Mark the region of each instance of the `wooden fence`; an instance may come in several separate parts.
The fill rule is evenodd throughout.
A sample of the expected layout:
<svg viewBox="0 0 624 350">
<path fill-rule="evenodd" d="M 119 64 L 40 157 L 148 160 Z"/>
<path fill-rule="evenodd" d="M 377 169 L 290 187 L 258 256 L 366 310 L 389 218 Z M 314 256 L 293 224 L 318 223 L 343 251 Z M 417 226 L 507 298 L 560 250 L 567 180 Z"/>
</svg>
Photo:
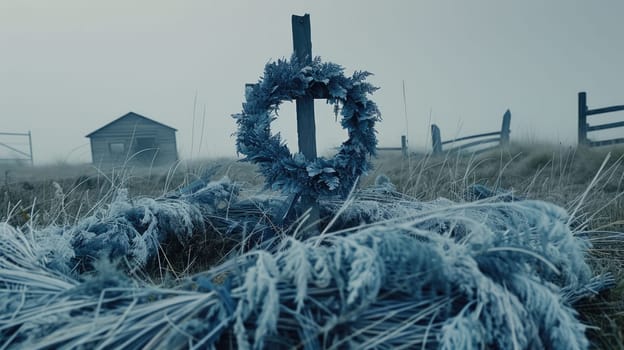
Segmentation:
<svg viewBox="0 0 624 350">
<path fill-rule="evenodd" d="M 377 147 L 377 151 L 401 151 L 401 152 L 404 157 L 408 155 L 407 140 L 407 139 L 406 135 L 402 135 L 401 138 L 401 146 L 399 147 Z"/>
<path fill-rule="evenodd" d="M 510 128 L 511 114 L 509 110 L 507 110 L 503 117 L 501 130 L 499 131 L 478 134 L 451 139 L 446 141 L 442 141 L 440 129 L 437 125 L 433 124 L 431 126 L 433 153 L 434 155 L 438 155 L 444 152 L 468 151 L 474 147 L 486 144 L 494 144 L 486 148 L 473 151 L 476 152 L 480 152 L 500 146 L 505 146 L 509 144 L 510 134 Z M 452 145 L 459 144 L 449 149 L 443 149 L 443 145 Z M 464 141 L 473 140 L 474 138 L 474 141 L 463 143 Z"/>
<path fill-rule="evenodd" d="M 609 113 L 619 111 L 624 111 L 624 105 L 620 105 L 593 109 L 589 109 L 587 105 L 587 97 L 586 92 L 578 92 L 578 144 L 591 147 L 610 145 L 624 143 L 624 138 L 616 138 L 598 141 L 592 141 L 587 137 L 588 132 L 615 128 L 624 127 L 624 121 L 595 125 L 589 125 L 587 122 L 587 117 L 593 115 Z"/>
<path fill-rule="evenodd" d="M 14 147 L 4 142 L 0 142 L 0 148 L 6 149 L 10 151 L 15 156 L 10 156 L 6 158 L 0 158 L 0 162 L 13 162 L 17 163 L 26 162 L 30 163 L 30 166 L 34 164 L 33 158 L 32 145 L 32 139 L 30 131 L 26 133 L 20 133 L 0 132 L 0 136 L 10 136 L 24 138 L 28 138 L 28 150 L 27 152 L 24 146 L 22 150 L 16 147 Z"/>
</svg>

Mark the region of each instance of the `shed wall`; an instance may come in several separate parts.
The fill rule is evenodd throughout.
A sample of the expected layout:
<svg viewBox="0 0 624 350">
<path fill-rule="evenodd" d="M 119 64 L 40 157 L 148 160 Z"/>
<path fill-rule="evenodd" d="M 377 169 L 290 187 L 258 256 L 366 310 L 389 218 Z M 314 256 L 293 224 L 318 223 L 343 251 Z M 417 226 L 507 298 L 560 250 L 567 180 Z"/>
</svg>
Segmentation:
<svg viewBox="0 0 624 350">
<path fill-rule="evenodd" d="M 153 164 L 158 165 L 173 163 L 178 160 L 175 130 L 139 117 L 129 116 L 109 125 L 91 135 L 91 145 L 93 164 L 100 165 L 123 164 L 125 163 L 149 165 Z M 110 148 L 112 144 L 124 144 L 123 152 L 113 152 L 117 147 Z M 146 141 L 153 141 L 153 145 L 144 150 Z"/>
</svg>

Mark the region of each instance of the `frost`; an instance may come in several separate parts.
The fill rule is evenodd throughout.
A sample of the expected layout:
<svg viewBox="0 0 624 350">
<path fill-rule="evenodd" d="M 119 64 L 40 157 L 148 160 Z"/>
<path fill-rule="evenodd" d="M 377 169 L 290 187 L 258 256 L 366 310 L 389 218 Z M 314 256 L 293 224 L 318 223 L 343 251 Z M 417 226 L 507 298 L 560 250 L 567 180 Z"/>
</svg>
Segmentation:
<svg viewBox="0 0 624 350">
<path fill-rule="evenodd" d="M 258 171 L 265 177 L 267 188 L 280 191 L 287 195 L 294 194 L 316 198 L 339 195 L 345 198 L 359 177 L 366 174 L 371 168 L 369 157 L 376 154 L 377 143 L 375 125 L 381 118 L 376 104 L 366 97 L 378 89 L 364 81 L 371 74 L 366 72 L 356 72 L 350 78 L 343 74 L 344 68 L 334 63 L 324 62 L 318 57 L 314 58 L 310 65 L 305 66 L 294 57 L 289 60 L 280 60 L 266 64 L 263 76 L 259 82 L 250 87 L 241 113 L 233 115 L 239 128 L 236 137 L 237 151 L 246 156 L 245 160 L 258 164 Z M 275 118 L 281 102 L 290 101 L 299 97 L 309 95 L 319 87 L 328 93 L 327 102 L 336 106 L 341 105 L 341 126 L 347 131 L 349 138 L 339 147 L 338 154 L 331 158 L 320 157 L 309 162 L 300 154 L 292 155 L 278 134 L 271 135 L 270 124 Z"/>
<path fill-rule="evenodd" d="M 577 302 L 615 284 L 611 276 L 593 276 L 583 257 L 590 245 L 584 236 L 571 234 L 566 211 L 550 203 L 513 198 L 494 191 L 474 202 L 454 202 L 444 199 L 422 203 L 397 192 L 387 178 L 381 176 L 374 186 L 356 191 L 347 203 L 333 197 L 321 200 L 322 217 L 336 217 L 329 232 L 302 241 L 290 236 L 293 219 L 284 219 L 278 228 L 275 224 L 290 200 L 284 196 L 264 193 L 239 198 L 239 187 L 227 180 L 198 184 L 157 199 L 144 198 L 132 199 L 122 190 L 108 208 L 68 227 L 51 227 L 24 233 L 7 225 L 0 225 L 0 337 L 7 346 L 21 348 L 65 348 L 77 343 L 89 348 L 141 348 L 162 344 L 167 348 L 215 348 L 266 349 L 301 347 L 306 349 L 335 348 L 400 348 L 480 349 L 484 348 L 519 349 L 585 349 L 589 346 L 583 326 L 572 306 Z M 258 233 L 258 246 L 196 276 L 189 277 L 173 288 L 161 288 L 134 280 L 114 269 L 107 259 L 124 257 L 140 266 L 153 257 L 160 241 L 173 238 L 183 243 L 208 226 L 220 228 L 233 237 L 251 227 Z M 71 266 L 90 263 L 89 275 L 71 270 Z"/>
</svg>

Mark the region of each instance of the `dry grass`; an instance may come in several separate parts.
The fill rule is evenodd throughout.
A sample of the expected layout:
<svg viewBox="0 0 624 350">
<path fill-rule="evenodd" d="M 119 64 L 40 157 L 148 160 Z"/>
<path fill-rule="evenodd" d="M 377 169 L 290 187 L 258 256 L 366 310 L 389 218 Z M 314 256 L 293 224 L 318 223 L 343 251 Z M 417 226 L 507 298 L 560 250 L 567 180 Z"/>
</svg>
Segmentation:
<svg viewBox="0 0 624 350">
<path fill-rule="evenodd" d="M 206 175 L 214 180 L 226 175 L 233 180 L 249 186 L 256 186 L 262 183 L 262 179 L 255 174 L 253 165 L 229 159 L 214 159 L 187 163 L 179 163 L 170 167 L 154 168 L 126 167 L 99 169 L 89 165 L 70 165 L 66 164 L 32 168 L 24 167 L 0 168 L 0 222 L 10 220 L 12 224 L 19 226 L 29 222 L 37 226 L 53 224 L 71 224 L 105 204 L 109 203 L 118 188 L 128 188 L 131 197 L 144 196 L 157 197 L 185 186 Z"/>
<path fill-rule="evenodd" d="M 624 148 L 581 149 L 532 144 L 528 145 L 514 145 L 507 149 L 492 151 L 475 156 L 449 154 L 442 157 L 386 155 L 375 161 L 375 171 L 363 181 L 363 187 L 373 181 L 376 174 L 385 174 L 397 185 L 398 190 L 424 201 L 444 197 L 458 201 L 464 200 L 464 188 L 474 184 L 482 184 L 492 188 L 510 190 L 519 196 L 553 202 L 575 213 L 573 224 L 576 230 L 589 232 L 593 245 L 588 258 L 596 273 L 612 272 L 618 282 L 617 288 L 578 307 L 581 316 L 592 328 L 589 333 L 595 348 L 606 349 L 624 349 L 624 233 Z M 125 168 L 102 170 L 85 165 L 0 169 L 0 221 L 10 220 L 15 225 L 31 224 L 37 226 L 53 224 L 70 224 L 110 201 L 117 188 L 126 187 L 132 196 L 157 196 L 190 183 L 206 174 L 214 179 L 224 175 L 253 187 L 262 183 L 251 165 L 227 159 L 221 159 L 177 165 L 171 168 Z M 219 261 L 236 242 L 218 242 L 209 239 L 191 247 L 170 247 L 168 256 L 162 256 L 166 270 L 176 276 L 200 270 Z M 601 172 L 596 176 L 609 152 L 610 156 Z"/>
<path fill-rule="evenodd" d="M 594 349 L 624 349 L 624 147 L 593 149 L 566 148 L 548 145 L 515 145 L 508 149 L 493 151 L 476 156 L 449 154 L 442 157 L 414 156 L 404 160 L 400 156 L 388 157 L 377 162 L 376 173 L 385 173 L 404 192 L 424 201 L 443 197 L 459 201 L 464 200 L 464 189 L 473 184 L 482 184 L 489 187 L 512 191 L 516 194 L 528 198 L 550 201 L 576 213 L 573 223 L 577 231 L 587 231 L 593 244 L 588 257 L 588 261 L 596 273 L 612 272 L 618 283 L 616 288 L 578 307 L 582 319 L 592 327 L 589 332 Z M 603 170 L 599 171 L 608 154 Z"/>
</svg>

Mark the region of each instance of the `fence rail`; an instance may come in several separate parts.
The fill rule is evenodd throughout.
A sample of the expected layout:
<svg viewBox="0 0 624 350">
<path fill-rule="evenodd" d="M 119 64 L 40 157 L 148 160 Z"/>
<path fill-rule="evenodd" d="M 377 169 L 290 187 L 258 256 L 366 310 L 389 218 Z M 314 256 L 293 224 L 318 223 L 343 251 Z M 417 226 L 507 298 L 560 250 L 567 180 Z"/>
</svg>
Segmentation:
<svg viewBox="0 0 624 350">
<path fill-rule="evenodd" d="M 578 92 L 578 144 L 591 147 L 595 147 L 618 144 L 624 143 L 624 138 L 615 138 L 598 141 L 593 141 L 588 138 L 588 132 L 615 128 L 624 127 L 624 121 L 608 123 L 596 125 L 589 125 L 587 121 L 588 116 L 615 112 L 620 111 L 624 111 L 624 105 L 620 105 L 591 109 L 589 109 L 587 105 L 587 96 L 586 92 Z"/>
<path fill-rule="evenodd" d="M 13 157 L 0 159 L 0 161 L 12 161 L 21 162 L 26 161 L 30 163 L 30 166 L 34 164 L 32 148 L 32 136 L 30 130 L 26 133 L 2 132 L 0 132 L 0 136 L 11 136 L 28 137 L 28 151 L 19 149 L 11 146 L 3 142 L 0 142 L 0 148 L 6 149 L 19 156 Z"/>
<path fill-rule="evenodd" d="M 401 146 L 399 147 L 377 147 L 377 151 L 401 151 L 401 152 L 403 156 L 408 156 L 407 139 L 406 135 L 402 135 L 401 138 Z"/>
<path fill-rule="evenodd" d="M 442 141 L 440 128 L 436 124 L 432 124 L 431 127 L 433 154 L 438 155 L 446 151 L 447 152 L 461 151 L 480 145 L 492 143 L 493 146 L 478 150 L 474 152 L 480 152 L 500 146 L 505 146 L 509 144 L 511 130 L 510 129 L 511 113 L 508 109 L 503 116 L 501 131 L 489 132 L 455 138 L 446 141 Z M 474 141 L 456 146 L 446 150 L 443 150 L 443 145 L 451 145 L 462 141 L 471 140 L 473 139 L 480 139 Z"/>
</svg>

